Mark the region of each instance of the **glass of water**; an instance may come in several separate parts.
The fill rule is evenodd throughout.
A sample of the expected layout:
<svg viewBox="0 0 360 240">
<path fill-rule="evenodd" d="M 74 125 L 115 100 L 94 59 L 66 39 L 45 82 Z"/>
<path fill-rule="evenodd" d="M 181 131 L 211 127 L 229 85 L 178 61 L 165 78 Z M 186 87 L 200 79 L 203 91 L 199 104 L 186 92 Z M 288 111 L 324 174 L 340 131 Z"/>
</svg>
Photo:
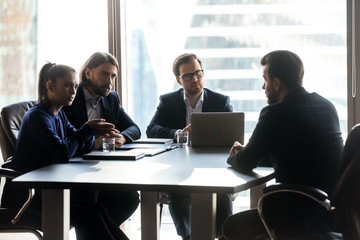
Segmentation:
<svg viewBox="0 0 360 240">
<path fill-rule="evenodd" d="M 179 147 L 184 147 L 188 145 L 189 139 L 189 132 L 187 131 L 180 131 L 178 132 L 177 133 L 177 143 Z"/>
<path fill-rule="evenodd" d="M 103 150 L 104 152 L 108 152 L 115 151 L 115 138 L 103 138 Z"/>
</svg>

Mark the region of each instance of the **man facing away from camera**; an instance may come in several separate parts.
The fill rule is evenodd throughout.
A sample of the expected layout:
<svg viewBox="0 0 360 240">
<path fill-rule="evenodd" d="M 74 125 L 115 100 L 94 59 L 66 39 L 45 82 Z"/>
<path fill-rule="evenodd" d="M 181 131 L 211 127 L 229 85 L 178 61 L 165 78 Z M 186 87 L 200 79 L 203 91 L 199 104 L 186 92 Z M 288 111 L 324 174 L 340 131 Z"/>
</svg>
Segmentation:
<svg viewBox="0 0 360 240">
<path fill-rule="evenodd" d="M 335 183 L 343 145 L 343 141 L 340 130 L 338 117 L 335 107 L 327 100 L 316 93 L 309 93 L 302 87 L 304 71 L 303 63 L 297 55 L 289 51 L 278 50 L 266 54 L 261 60 L 264 82 L 263 88 L 267 97 L 269 105 L 262 109 L 258 122 L 248 143 L 245 147 L 236 141 L 230 151 L 230 156 L 226 162 L 239 171 L 249 171 L 258 166 L 260 161 L 267 160 L 271 162 L 275 172 L 276 182 L 305 185 L 315 187 L 324 191 L 331 197 Z M 283 224 L 284 231 L 295 233 L 304 229 L 300 227 L 295 229 L 288 225 L 289 221 L 280 223 L 281 219 L 276 217 L 285 214 L 298 222 L 297 226 L 304 226 L 308 232 L 325 232 L 334 230 L 331 215 L 324 214 L 300 201 L 296 198 L 290 198 L 281 205 L 277 205 L 279 201 L 271 202 L 270 216 L 272 221 Z M 223 233 L 226 239 L 230 240 L 237 239 L 254 239 L 258 236 L 267 235 L 256 208 L 233 215 L 227 219 L 223 226 Z"/>
</svg>

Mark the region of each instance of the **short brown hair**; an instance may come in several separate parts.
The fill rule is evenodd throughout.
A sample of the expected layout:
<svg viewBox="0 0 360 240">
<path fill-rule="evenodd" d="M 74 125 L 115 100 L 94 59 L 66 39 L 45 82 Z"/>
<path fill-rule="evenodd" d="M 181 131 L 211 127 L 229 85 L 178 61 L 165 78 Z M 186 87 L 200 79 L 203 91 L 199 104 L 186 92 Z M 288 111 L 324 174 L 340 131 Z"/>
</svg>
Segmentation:
<svg viewBox="0 0 360 240">
<path fill-rule="evenodd" d="M 301 87 L 303 83 L 304 69 L 303 64 L 299 56 L 289 51 L 283 50 L 279 50 L 268 53 L 261 60 L 261 65 L 267 67 L 266 69 L 271 79 L 276 77 L 280 79 L 287 89 L 287 90 L 291 90 L 298 87 Z"/>
<path fill-rule="evenodd" d="M 176 77 L 179 77 L 180 73 L 179 68 L 181 64 L 188 63 L 194 60 L 195 58 L 198 61 L 202 69 L 202 63 L 200 59 L 194 54 L 192 53 L 185 53 L 183 54 L 182 54 L 175 59 L 173 65 L 173 72 Z"/>
</svg>

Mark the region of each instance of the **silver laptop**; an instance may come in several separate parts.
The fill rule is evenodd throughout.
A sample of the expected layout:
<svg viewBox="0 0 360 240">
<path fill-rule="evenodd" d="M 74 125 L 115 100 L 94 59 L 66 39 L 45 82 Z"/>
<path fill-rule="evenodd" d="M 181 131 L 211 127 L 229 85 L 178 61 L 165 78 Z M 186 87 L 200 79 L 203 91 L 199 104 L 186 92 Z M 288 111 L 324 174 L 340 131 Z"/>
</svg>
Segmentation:
<svg viewBox="0 0 360 240">
<path fill-rule="evenodd" d="M 202 112 L 200 113 L 193 113 L 191 116 L 191 147 L 230 147 L 233 145 L 234 141 L 238 141 L 243 144 L 244 142 L 244 112 Z"/>
</svg>

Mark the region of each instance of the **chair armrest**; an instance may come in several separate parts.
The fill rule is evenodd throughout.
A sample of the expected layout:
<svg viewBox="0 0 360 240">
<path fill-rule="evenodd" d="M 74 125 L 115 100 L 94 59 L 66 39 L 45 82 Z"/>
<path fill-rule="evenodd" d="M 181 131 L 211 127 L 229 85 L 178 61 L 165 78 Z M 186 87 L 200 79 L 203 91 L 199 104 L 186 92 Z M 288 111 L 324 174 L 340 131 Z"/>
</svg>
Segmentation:
<svg viewBox="0 0 360 240">
<path fill-rule="evenodd" d="M 1 167 L 4 168 L 9 168 L 12 162 L 12 156 L 10 156 L 6 161 L 1 164 Z"/>
<path fill-rule="evenodd" d="M 13 179 L 21 175 L 21 173 L 17 171 L 6 167 L 9 166 L 10 162 L 7 161 L 1 165 L 0 172 L 0 177 L 3 177 L 9 179 Z M 15 224 L 18 222 L 26 210 L 29 206 L 34 195 L 34 189 L 28 189 L 28 198 L 14 218 L 10 221 L 14 224 Z"/>
<path fill-rule="evenodd" d="M 3 177 L 12 179 L 21 175 L 21 173 L 15 170 L 7 168 L 0 168 L 0 177 Z"/>
<path fill-rule="evenodd" d="M 280 192 L 290 192 L 300 194 L 308 197 L 318 202 L 322 205 L 323 205 L 323 201 L 327 203 L 323 206 L 326 207 L 329 211 L 330 209 L 328 205 L 329 204 L 330 204 L 327 193 L 317 188 L 309 186 L 303 185 L 290 184 L 282 183 L 278 183 L 271 185 L 263 189 L 263 195 L 267 195 Z"/>
<path fill-rule="evenodd" d="M 17 171 L 10 168 L 9 168 L 11 165 L 11 161 L 12 157 L 9 157 L 9 160 L 1 164 L 0 173 L 0 177 L 3 177 L 12 179 L 21 175 L 22 173 Z"/>
</svg>

